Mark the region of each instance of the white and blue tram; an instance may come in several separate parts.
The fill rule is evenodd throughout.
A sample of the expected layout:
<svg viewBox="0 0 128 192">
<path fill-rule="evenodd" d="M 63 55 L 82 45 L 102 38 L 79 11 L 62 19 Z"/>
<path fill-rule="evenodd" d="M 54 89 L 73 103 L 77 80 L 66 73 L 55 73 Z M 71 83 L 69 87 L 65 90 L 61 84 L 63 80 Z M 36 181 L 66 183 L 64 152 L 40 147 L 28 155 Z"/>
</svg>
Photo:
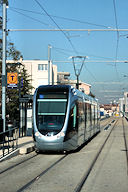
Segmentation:
<svg viewBox="0 0 128 192">
<path fill-rule="evenodd" d="M 36 151 L 68 151 L 77 149 L 80 146 L 86 141 L 88 140 L 100 131 L 100 113 L 99 106 L 97 100 L 91 97 L 86 95 L 78 90 L 73 88 L 72 86 L 66 85 L 47 85 L 45 86 L 39 86 L 36 90 L 34 95 L 33 104 L 33 135 L 35 146 Z"/>
</svg>

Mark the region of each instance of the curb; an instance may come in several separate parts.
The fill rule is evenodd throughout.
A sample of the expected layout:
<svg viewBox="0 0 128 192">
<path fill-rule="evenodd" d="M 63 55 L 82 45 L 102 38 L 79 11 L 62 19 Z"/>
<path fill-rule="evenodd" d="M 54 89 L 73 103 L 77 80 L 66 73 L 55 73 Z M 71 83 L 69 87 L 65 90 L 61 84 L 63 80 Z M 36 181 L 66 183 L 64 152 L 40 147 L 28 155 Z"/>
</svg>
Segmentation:
<svg viewBox="0 0 128 192">
<path fill-rule="evenodd" d="M 19 154 L 24 155 L 22 154 L 27 154 L 33 151 L 34 151 L 34 145 L 32 144 L 28 144 L 30 145 L 27 145 L 23 147 L 22 146 L 19 150 Z"/>
</svg>

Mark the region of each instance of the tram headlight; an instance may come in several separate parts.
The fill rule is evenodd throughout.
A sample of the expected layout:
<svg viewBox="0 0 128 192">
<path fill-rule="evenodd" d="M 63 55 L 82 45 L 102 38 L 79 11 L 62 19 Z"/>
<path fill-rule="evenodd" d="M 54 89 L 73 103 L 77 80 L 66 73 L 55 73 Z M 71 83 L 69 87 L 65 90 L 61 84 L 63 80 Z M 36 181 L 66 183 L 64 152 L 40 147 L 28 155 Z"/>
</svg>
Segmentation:
<svg viewBox="0 0 128 192">
<path fill-rule="evenodd" d="M 57 138 L 64 137 L 65 135 L 65 133 L 64 132 L 60 132 L 57 136 Z"/>
<path fill-rule="evenodd" d="M 63 137 L 65 136 L 65 133 L 64 132 L 60 132 L 60 136 Z"/>
<path fill-rule="evenodd" d="M 39 132 L 36 132 L 35 135 L 37 137 L 39 137 Z"/>
</svg>

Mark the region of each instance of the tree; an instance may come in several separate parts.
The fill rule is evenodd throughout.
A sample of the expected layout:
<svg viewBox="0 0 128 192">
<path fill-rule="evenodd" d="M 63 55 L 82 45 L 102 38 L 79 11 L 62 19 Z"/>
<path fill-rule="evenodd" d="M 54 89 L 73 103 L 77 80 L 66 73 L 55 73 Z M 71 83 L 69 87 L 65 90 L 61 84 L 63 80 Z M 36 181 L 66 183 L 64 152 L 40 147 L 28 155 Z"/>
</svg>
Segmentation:
<svg viewBox="0 0 128 192">
<path fill-rule="evenodd" d="M 11 58 L 15 61 L 14 62 L 13 64 L 8 64 L 7 71 L 8 72 L 17 72 L 18 74 L 18 88 L 16 89 L 7 89 L 7 114 L 9 114 L 10 121 L 11 120 L 15 119 L 18 120 L 19 114 L 19 98 L 24 96 L 25 95 L 29 95 L 31 91 L 32 87 L 30 83 L 30 77 L 27 73 L 27 69 L 26 71 L 24 64 L 23 66 L 22 62 L 20 66 L 18 61 L 22 56 L 20 52 L 17 50 L 15 48 L 13 43 L 9 43 L 8 54 L 9 57 L 13 57 Z"/>
<path fill-rule="evenodd" d="M 16 72 L 19 74 L 18 78 L 19 84 L 17 89 L 10 89 L 6 88 L 6 98 L 7 102 L 6 107 L 6 114 L 8 114 L 10 119 L 10 120 L 17 119 L 18 119 L 19 113 L 19 96 L 22 97 L 23 95 L 30 94 L 32 87 L 30 83 L 30 78 L 28 75 L 24 65 L 21 65 L 19 68 L 19 65 L 14 64 L 15 63 L 19 62 L 18 61 L 22 56 L 20 52 L 20 51 L 17 50 L 12 42 L 8 42 L 7 45 L 7 58 L 13 60 L 13 64 L 10 65 L 11 64 L 6 64 L 6 68 L 7 72 Z M 2 37 L 0 37 L 0 114 L 2 113 L 1 108 L 1 104 L 2 96 L 1 98 L 2 92 L 2 83 L 1 79 L 2 69 Z M 2 25 L 2 17 L 0 17 L 0 25 Z M 21 85 L 21 80 L 22 82 L 22 88 Z"/>
<path fill-rule="evenodd" d="M 23 97 L 23 95 L 30 94 L 32 87 L 30 83 L 30 79 L 31 80 L 28 74 L 27 75 L 27 70 L 26 70 L 24 65 L 18 66 L 20 65 L 17 65 L 18 60 L 22 57 L 21 53 L 15 48 L 13 43 L 8 43 L 7 56 L 9 58 L 13 60 L 14 62 L 11 64 L 7 64 L 7 72 L 17 72 L 18 74 L 18 88 L 16 89 L 12 89 L 6 88 L 6 98 L 7 102 L 6 107 L 6 114 L 8 114 L 10 119 L 10 120 L 17 119 L 18 121 L 19 111 L 19 97 Z M 1 70 L 2 62 L 0 62 L 0 85 L 1 83 Z M 1 102 L 1 85 L 0 87 L 0 104 Z"/>
</svg>

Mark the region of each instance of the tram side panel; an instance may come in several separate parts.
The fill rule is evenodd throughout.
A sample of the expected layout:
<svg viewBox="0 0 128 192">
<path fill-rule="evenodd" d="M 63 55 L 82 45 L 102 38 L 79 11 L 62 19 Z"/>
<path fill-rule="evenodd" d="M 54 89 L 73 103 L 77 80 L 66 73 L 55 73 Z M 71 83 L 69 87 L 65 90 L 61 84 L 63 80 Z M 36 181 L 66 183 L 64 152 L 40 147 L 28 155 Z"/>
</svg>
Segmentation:
<svg viewBox="0 0 128 192">
<path fill-rule="evenodd" d="M 97 119 L 97 132 L 101 131 L 100 130 L 100 108 L 98 104 L 97 105 L 97 109 L 96 113 Z"/>
<path fill-rule="evenodd" d="M 78 103 L 78 118 L 79 116 L 78 125 L 78 146 L 79 146 L 84 143 L 84 139 L 85 129 L 85 115 L 84 104 L 82 100 L 82 99 L 79 98 Z"/>
<path fill-rule="evenodd" d="M 85 108 L 85 134 L 84 138 L 85 136 L 85 141 L 89 139 L 90 138 L 90 134 L 91 120 L 91 110 L 90 112 L 91 108 L 89 103 L 85 103 L 86 107 Z"/>
<path fill-rule="evenodd" d="M 68 121 L 68 125 L 66 130 L 66 134 L 64 140 L 64 150 L 72 150 L 77 148 L 78 144 L 78 117 L 77 112 L 78 114 L 77 108 L 77 104 L 73 103 L 75 104 L 71 107 Z"/>
</svg>

